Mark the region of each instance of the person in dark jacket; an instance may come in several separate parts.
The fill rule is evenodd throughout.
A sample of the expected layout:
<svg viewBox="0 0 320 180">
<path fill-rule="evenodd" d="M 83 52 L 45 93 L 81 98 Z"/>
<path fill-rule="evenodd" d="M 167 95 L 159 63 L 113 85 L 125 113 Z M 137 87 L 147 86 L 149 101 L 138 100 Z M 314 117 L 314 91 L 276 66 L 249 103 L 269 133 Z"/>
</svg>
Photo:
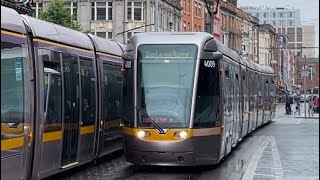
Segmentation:
<svg viewBox="0 0 320 180">
<path fill-rule="evenodd" d="M 293 104 L 293 100 L 291 96 L 288 94 L 286 96 L 286 107 L 285 105 L 286 109 L 286 114 L 291 114 L 292 113 L 291 108 L 291 104 Z"/>
</svg>

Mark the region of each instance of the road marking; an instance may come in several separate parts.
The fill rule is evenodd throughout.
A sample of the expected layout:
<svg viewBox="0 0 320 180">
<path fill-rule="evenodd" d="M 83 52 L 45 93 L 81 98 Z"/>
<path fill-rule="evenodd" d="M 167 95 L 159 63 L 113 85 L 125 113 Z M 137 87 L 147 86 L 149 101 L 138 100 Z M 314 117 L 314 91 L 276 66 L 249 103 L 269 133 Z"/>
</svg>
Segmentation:
<svg viewBox="0 0 320 180">
<path fill-rule="evenodd" d="M 262 142 L 259 146 L 256 152 L 251 159 L 247 168 L 242 178 L 242 180 L 251 180 L 253 179 L 255 175 L 262 176 L 274 177 L 278 180 L 283 180 L 284 175 L 283 174 L 283 170 L 277 145 L 276 140 L 273 136 L 267 136 Z M 263 153 L 266 151 L 270 151 L 272 154 L 272 160 L 270 166 L 264 166 L 263 162 L 262 165 L 258 165 L 261 158 L 262 157 L 270 157 L 270 156 Z M 254 172 L 258 169 L 256 168 L 264 169 L 268 169 L 273 170 L 271 171 L 277 175 L 271 174 L 266 174 L 259 172 L 260 173 L 256 173 Z M 270 147 L 268 146 L 270 143 Z"/>
<path fill-rule="evenodd" d="M 268 144 L 270 140 L 270 137 L 264 137 L 266 138 L 262 141 L 254 155 L 252 157 L 244 174 L 242 178 L 242 180 L 252 180 L 260 158 L 264 150 Z"/>
<path fill-rule="evenodd" d="M 262 176 L 275 177 L 281 177 L 282 179 L 282 176 L 275 175 L 267 174 L 258 173 L 254 173 L 255 175 Z"/>
<path fill-rule="evenodd" d="M 284 174 L 283 176 L 283 170 L 281 161 L 280 156 L 278 149 L 277 144 L 275 137 L 274 138 L 272 135 L 271 140 L 272 154 L 274 155 L 273 158 L 274 156 L 273 161 L 275 163 L 273 163 L 275 166 L 276 162 L 278 162 L 277 165 L 277 167 L 280 167 L 281 171 L 280 169 L 281 173 L 280 173 L 283 178 Z"/>
</svg>

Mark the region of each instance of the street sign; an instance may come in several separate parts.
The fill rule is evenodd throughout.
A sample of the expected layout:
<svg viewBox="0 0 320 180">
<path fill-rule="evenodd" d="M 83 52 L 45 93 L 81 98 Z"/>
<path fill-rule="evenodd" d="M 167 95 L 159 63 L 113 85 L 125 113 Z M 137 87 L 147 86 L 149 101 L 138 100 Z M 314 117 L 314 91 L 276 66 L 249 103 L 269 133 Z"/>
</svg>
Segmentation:
<svg viewBox="0 0 320 180">
<path fill-rule="evenodd" d="M 309 71 L 308 70 L 305 70 L 301 71 L 301 77 L 303 78 L 307 78 L 309 75 Z"/>
<path fill-rule="evenodd" d="M 310 67 L 306 64 L 304 64 L 303 63 L 302 68 L 303 71 L 307 71 L 309 68 Z"/>
</svg>

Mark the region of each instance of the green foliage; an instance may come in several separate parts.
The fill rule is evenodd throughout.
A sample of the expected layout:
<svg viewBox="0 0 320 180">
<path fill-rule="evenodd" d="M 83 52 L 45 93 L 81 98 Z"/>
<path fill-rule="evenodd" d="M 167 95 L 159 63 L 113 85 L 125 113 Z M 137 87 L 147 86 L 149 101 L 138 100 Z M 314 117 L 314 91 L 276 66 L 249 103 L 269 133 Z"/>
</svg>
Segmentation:
<svg viewBox="0 0 320 180">
<path fill-rule="evenodd" d="M 76 30 L 81 31 L 81 29 L 80 25 L 75 19 L 73 15 L 71 15 L 71 13 L 69 9 L 65 7 L 65 1 L 63 0 L 52 0 L 48 8 L 40 13 L 39 16 L 40 19 L 50 22 L 69 28 Z"/>
</svg>

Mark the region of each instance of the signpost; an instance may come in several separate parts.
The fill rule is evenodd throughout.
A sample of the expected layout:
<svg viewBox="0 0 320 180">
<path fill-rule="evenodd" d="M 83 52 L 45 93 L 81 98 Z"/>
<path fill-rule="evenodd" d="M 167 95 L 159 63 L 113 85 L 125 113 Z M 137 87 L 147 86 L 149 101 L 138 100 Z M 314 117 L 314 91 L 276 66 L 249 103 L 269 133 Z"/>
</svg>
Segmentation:
<svg viewBox="0 0 320 180">
<path fill-rule="evenodd" d="M 314 104 L 313 99 L 313 88 L 311 88 L 311 100 L 310 98 L 311 102 L 311 107 L 309 105 L 309 108 L 311 108 L 311 115 L 313 116 L 313 108 Z M 310 79 L 313 80 L 313 69 L 314 68 L 310 67 Z"/>
<path fill-rule="evenodd" d="M 302 69 L 301 73 L 301 77 L 304 78 L 304 109 L 305 119 L 306 117 L 306 112 L 307 114 L 306 109 L 306 78 L 308 77 L 309 71 L 309 66 L 307 64 L 303 64 L 301 68 Z"/>
</svg>

